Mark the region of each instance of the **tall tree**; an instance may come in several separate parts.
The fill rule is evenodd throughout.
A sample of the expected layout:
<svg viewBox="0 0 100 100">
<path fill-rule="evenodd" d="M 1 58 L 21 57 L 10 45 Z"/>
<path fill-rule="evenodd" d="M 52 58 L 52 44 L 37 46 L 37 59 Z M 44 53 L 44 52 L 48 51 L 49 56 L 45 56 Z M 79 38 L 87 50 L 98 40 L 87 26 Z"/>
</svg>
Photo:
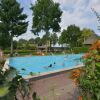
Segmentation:
<svg viewBox="0 0 100 100">
<path fill-rule="evenodd" d="M 70 46 L 75 47 L 75 46 L 79 46 L 80 42 L 79 44 L 80 40 L 80 38 L 82 34 L 80 28 L 79 27 L 74 25 L 70 25 L 69 27 L 68 25 L 67 32 L 67 41 L 69 45 L 70 43 Z"/>
<path fill-rule="evenodd" d="M 9 48 L 10 44 L 10 38 L 8 34 L 0 33 L 0 48 L 5 49 Z"/>
<path fill-rule="evenodd" d="M 46 45 L 47 44 L 47 40 L 50 41 L 50 34 L 44 34 L 42 38 L 41 39 L 43 45 Z"/>
<path fill-rule="evenodd" d="M 35 40 L 35 44 L 40 45 L 41 45 L 41 38 L 40 37 L 36 37 Z"/>
<path fill-rule="evenodd" d="M 19 39 L 19 41 L 17 41 L 21 44 L 24 44 L 28 42 L 27 40 L 23 39 Z"/>
<path fill-rule="evenodd" d="M 82 31 L 82 42 L 83 42 L 89 37 L 93 34 L 94 34 L 94 31 L 88 28 L 84 28 Z"/>
<path fill-rule="evenodd" d="M 35 43 L 35 39 L 34 38 L 30 38 L 32 39 L 28 39 L 30 40 L 28 41 L 30 44 L 34 44 Z"/>
<path fill-rule="evenodd" d="M 62 45 L 67 43 L 67 30 L 63 30 L 63 31 L 60 36 L 59 39 L 59 44 L 61 44 Z"/>
<path fill-rule="evenodd" d="M 23 14 L 23 8 L 21 8 L 19 3 L 15 0 L 1 0 L 0 3 L 0 32 L 4 34 L 9 36 L 11 41 L 11 56 L 13 53 L 13 37 L 16 37 L 26 32 L 28 24 L 29 23 L 25 21 L 27 17 L 27 15 L 25 14 Z"/>
<path fill-rule="evenodd" d="M 68 44 L 72 47 L 79 46 L 80 44 L 80 38 L 82 33 L 79 27 L 74 25 L 69 25 L 71 26 L 68 26 L 67 30 L 63 30 L 63 33 L 62 31 L 61 36 L 59 42 L 63 44 L 64 43 Z"/>
<path fill-rule="evenodd" d="M 57 43 L 58 39 L 58 37 L 56 33 L 52 33 L 54 34 L 51 34 L 50 38 L 51 42 L 51 44 L 55 45 Z"/>
<path fill-rule="evenodd" d="M 32 32 L 37 35 L 39 32 L 43 31 L 47 34 L 49 34 L 50 31 L 56 32 L 60 31 L 60 27 L 59 23 L 61 22 L 61 18 L 62 12 L 59 7 L 59 4 L 58 3 L 54 3 L 53 0 L 37 0 L 35 4 L 36 5 L 32 5 L 32 8 L 31 8 L 33 12 L 33 21 Z"/>
</svg>

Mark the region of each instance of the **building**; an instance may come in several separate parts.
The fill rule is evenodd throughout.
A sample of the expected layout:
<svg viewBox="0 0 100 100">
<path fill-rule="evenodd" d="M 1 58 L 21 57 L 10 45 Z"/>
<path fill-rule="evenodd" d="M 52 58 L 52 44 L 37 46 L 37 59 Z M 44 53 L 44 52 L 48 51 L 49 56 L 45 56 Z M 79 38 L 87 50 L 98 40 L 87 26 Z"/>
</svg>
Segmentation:
<svg viewBox="0 0 100 100">
<path fill-rule="evenodd" d="M 62 50 L 67 50 L 65 49 L 69 48 L 69 45 L 63 44 L 64 45 L 59 45 L 58 43 L 55 45 L 51 45 L 51 47 L 48 47 L 48 51 L 52 52 L 56 51 L 57 52 L 62 52 Z M 47 47 L 45 46 L 47 45 L 41 45 L 43 46 L 38 46 L 37 48 L 38 50 L 45 51 Z"/>
<path fill-rule="evenodd" d="M 92 34 L 89 38 L 85 40 L 83 44 L 86 45 L 90 45 L 94 43 L 95 42 L 100 39 L 100 36 L 96 35 L 98 34 Z"/>
</svg>

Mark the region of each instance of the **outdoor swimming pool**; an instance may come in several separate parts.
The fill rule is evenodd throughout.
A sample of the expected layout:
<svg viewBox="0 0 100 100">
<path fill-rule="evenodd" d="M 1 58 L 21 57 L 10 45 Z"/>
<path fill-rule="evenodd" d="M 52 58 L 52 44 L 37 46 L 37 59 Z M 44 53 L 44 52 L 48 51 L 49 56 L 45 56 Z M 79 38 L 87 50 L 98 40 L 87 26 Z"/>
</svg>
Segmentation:
<svg viewBox="0 0 100 100">
<path fill-rule="evenodd" d="M 16 57 L 10 58 L 9 63 L 10 66 L 16 68 L 22 76 L 25 76 L 30 74 L 30 72 L 36 73 L 37 74 L 47 72 L 59 70 L 66 68 L 73 68 L 78 65 L 82 64 L 82 62 L 80 60 L 83 54 L 69 54 L 67 55 L 62 55 L 46 56 L 40 56 L 24 57 Z"/>
</svg>

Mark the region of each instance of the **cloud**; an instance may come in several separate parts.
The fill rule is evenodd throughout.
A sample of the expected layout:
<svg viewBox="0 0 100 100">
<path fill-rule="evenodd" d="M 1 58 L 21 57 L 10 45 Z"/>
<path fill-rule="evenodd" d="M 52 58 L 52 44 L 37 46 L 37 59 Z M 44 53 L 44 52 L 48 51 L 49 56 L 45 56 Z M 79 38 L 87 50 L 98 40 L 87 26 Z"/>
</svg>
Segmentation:
<svg viewBox="0 0 100 100">
<path fill-rule="evenodd" d="M 93 29 L 96 33 L 100 33 L 99 32 L 97 29 L 98 23 L 97 19 L 95 15 L 92 11 L 91 8 L 94 8 L 99 14 L 100 12 L 100 0 L 54 0 L 54 2 L 56 2 L 60 3 L 60 7 L 63 12 L 62 16 L 61 19 L 62 17 L 62 22 L 60 24 L 62 30 L 67 28 L 68 26 L 72 24 L 76 24 L 78 26 L 82 29 L 82 28 L 87 27 Z M 31 30 L 30 32 L 32 25 L 32 11 L 28 8 L 30 8 L 30 4 L 33 3 L 34 5 L 36 0 L 19 0 L 21 4 L 24 8 L 24 12 L 28 15 L 28 19 L 27 20 L 29 21 L 29 25 L 28 30 L 24 35 L 20 36 L 20 38 L 23 37 L 27 39 L 28 37 L 28 39 L 32 37 L 34 37 L 34 35 L 32 35 Z M 42 37 L 42 32 L 41 35 Z"/>
<path fill-rule="evenodd" d="M 98 25 L 98 23 L 96 17 L 92 11 L 91 8 L 93 7 L 97 10 L 95 11 L 99 11 L 100 5 L 100 0 L 54 0 L 60 2 L 62 10 L 63 10 L 62 19 L 62 21 L 60 25 L 61 25 L 62 29 L 64 29 L 68 27 L 68 26 L 72 24 L 76 24 L 76 25 L 81 27 L 81 29 L 85 27 L 91 28 L 92 29 L 96 31 L 97 33 L 98 31 L 96 25 Z M 68 5 L 71 5 L 71 7 L 68 7 Z"/>
</svg>

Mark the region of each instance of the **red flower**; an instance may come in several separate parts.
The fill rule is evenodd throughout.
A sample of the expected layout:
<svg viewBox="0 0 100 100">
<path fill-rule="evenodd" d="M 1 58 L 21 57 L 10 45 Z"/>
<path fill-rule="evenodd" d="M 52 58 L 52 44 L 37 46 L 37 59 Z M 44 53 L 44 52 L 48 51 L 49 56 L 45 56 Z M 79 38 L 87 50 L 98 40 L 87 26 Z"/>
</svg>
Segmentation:
<svg viewBox="0 0 100 100">
<path fill-rule="evenodd" d="M 86 53 L 82 58 L 88 58 L 90 55 L 90 53 Z"/>
<path fill-rule="evenodd" d="M 79 95 L 78 100 L 83 100 L 82 96 L 80 96 Z"/>
<path fill-rule="evenodd" d="M 89 50 L 91 50 L 100 49 L 100 40 L 99 40 L 94 43 L 92 45 Z"/>
</svg>

